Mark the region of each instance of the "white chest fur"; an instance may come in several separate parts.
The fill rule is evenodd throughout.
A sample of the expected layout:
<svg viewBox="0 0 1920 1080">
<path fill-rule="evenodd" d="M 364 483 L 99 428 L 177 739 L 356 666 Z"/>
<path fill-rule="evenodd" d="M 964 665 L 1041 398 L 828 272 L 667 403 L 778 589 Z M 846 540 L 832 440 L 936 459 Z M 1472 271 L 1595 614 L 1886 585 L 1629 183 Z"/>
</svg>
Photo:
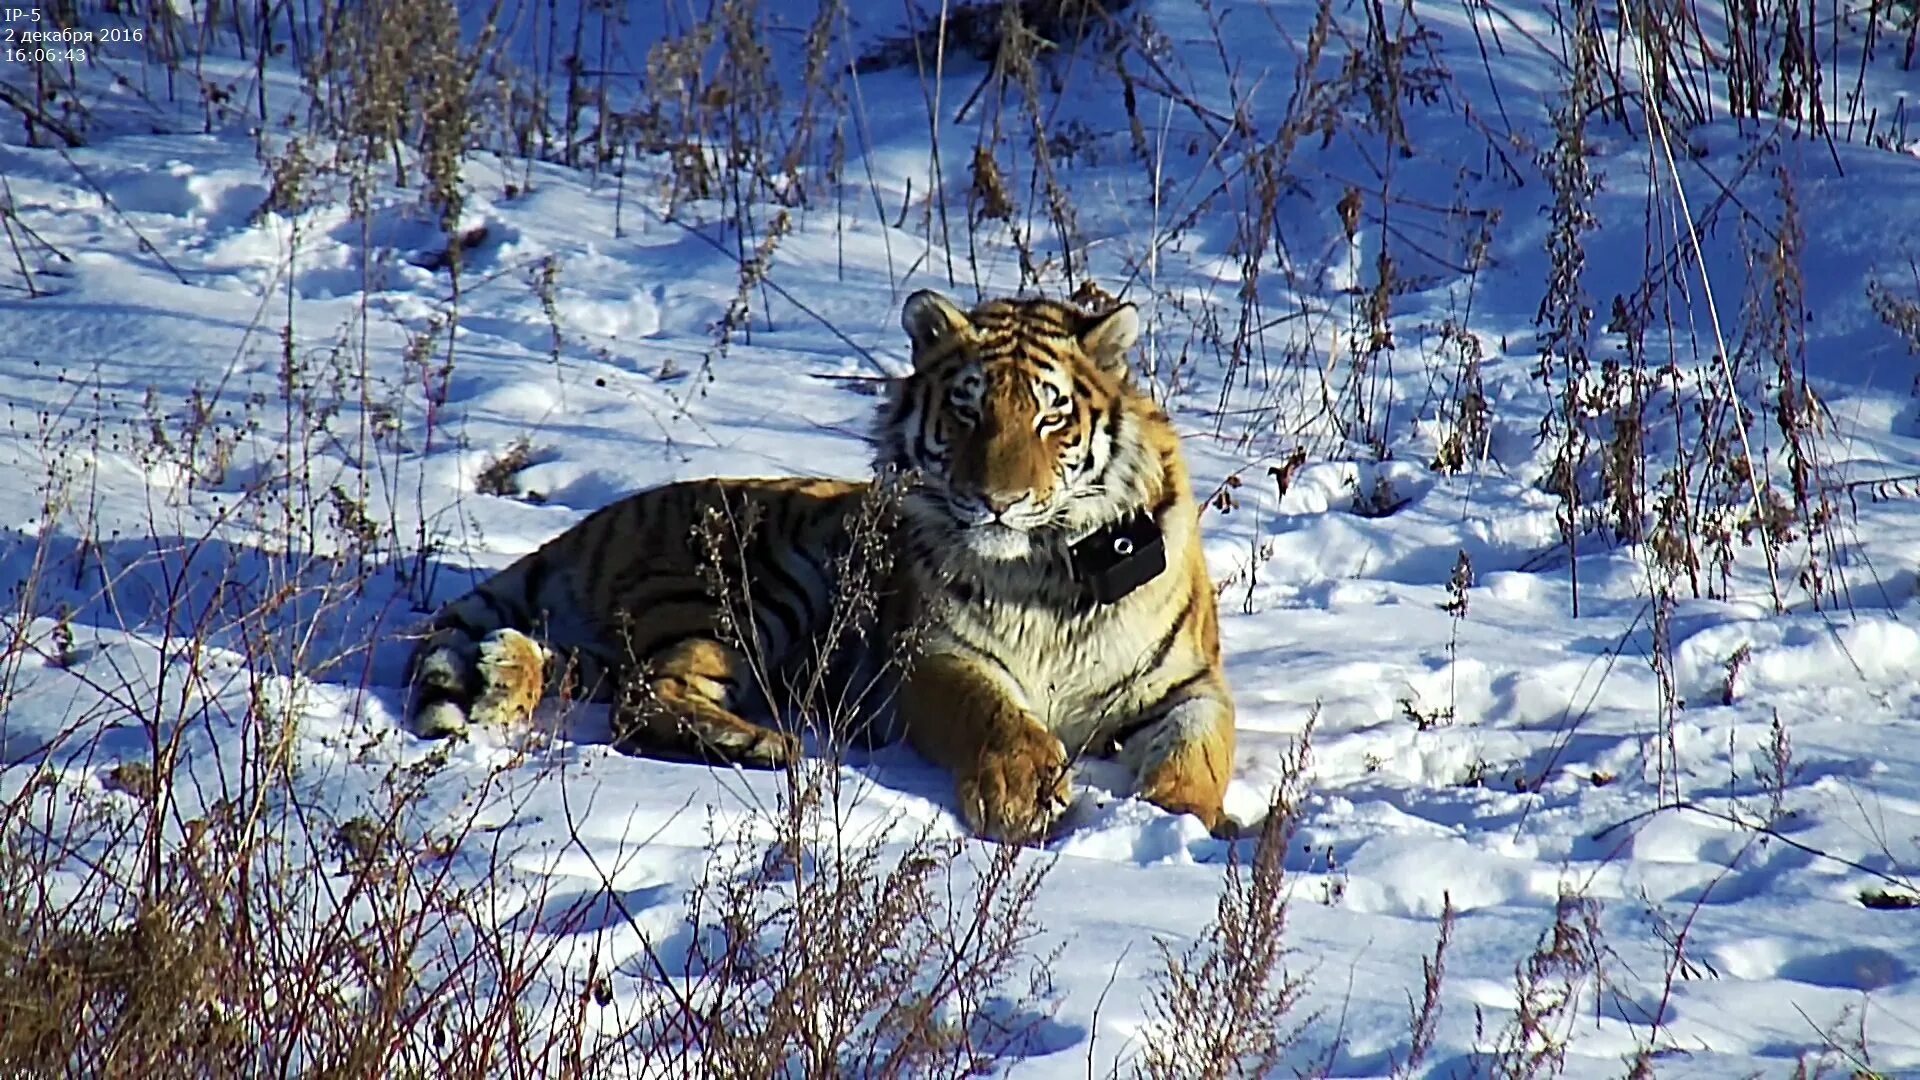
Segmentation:
<svg viewBox="0 0 1920 1080">
<path fill-rule="evenodd" d="M 950 606 L 929 643 L 982 654 L 985 668 L 1043 725 L 1057 734 L 1069 747 L 1091 745 L 1099 735 L 1136 719 L 1142 706 L 1159 700 L 1167 685 L 1201 660 L 1185 657 L 1178 638 L 1186 585 L 1169 570 L 1113 604 L 1096 604 L 1079 611 L 1060 605 L 1010 602 L 988 596 Z M 1161 662 L 1186 659 L 1187 664 Z"/>
</svg>

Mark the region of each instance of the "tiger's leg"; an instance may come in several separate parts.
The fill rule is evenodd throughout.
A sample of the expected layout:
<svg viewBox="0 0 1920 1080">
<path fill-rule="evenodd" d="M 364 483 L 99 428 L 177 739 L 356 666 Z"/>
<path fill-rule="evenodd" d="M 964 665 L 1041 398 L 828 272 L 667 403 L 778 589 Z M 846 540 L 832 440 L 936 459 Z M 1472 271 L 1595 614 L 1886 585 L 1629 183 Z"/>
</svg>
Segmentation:
<svg viewBox="0 0 1920 1080">
<path fill-rule="evenodd" d="M 1135 771 L 1135 794 L 1171 812 L 1194 814 L 1215 834 L 1237 830 L 1237 824 L 1224 813 L 1224 795 L 1232 772 L 1235 744 L 1234 715 L 1230 699 L 1216 678 L 1205 679 L 1165 710 L 1163 715 L 1126 739 L 1119 757 Z"/>
<path fill-rule="evenodd" d="M 1069 803 L 1069 767 L 1065 746 L 1057 736 L 1043 728 L 1019 699 L 1017 689 L 990 675 L 979 661 L 960 655 L 938 653 L 919 657 L 903 676 L 897 701 L 909 740 L 918 752 L 954 775 L 960 812 L 972 830 L 992 840 L 1026 842 L 1041 838 Z"/>
<path fill-rule="evenodd" d="M 752 672 L 740 650 L 708 637 L 690 637 L 649 656 L 614 705 L 613 727 L 616 744 L 629 752 L 655 757 L 686 758 L 761 768 L 780 768 L 800 755 L 800 743 L 794 736 L 748 721 L 733 711 Z"/>
<path fill-rule="evenodd" d="M 477 641 L 461 626 L 444 626 L 432 632 L 415 650 L 409 682 L 412 690 L 411 710 L 415 729 L 425 737 L 440 737 L 460 733 L 470 724 L 495 727 L 526 722 L 543 695 L 547 651 L 529 636 L 509 628 L 496 628 Z"/>
</svg>

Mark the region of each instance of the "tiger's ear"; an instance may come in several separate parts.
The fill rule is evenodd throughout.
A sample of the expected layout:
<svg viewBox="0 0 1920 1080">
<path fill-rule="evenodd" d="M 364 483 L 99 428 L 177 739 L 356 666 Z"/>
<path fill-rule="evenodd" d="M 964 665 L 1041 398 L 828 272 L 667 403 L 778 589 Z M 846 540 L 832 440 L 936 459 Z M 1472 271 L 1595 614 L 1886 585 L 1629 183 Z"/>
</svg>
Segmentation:
<svg viewBox="0 0 1920 1080">
<path fill-rule="evenodd" d="M 1140 321 L 1137 308 L 1129 302 L 1104 315 L 1090 317 L 1080 325 L 1079 339 L 1083 350 L 1099 369 L 1121 378 L 1126 378 L 1130 372 L 1127 356 L 1128 352 L 1138 339 L 1140 331 Z"/>
<path fill-rule="evenodd" d="M 965 312 L 946 296 L 931 290 L 918 290 L 907 298 L 902 309 L 902 325 L 912 343 L 916 362 L 925 351 L 938 344 L 965 333 L 971 328 L 970 320 Z"/>
</svg>

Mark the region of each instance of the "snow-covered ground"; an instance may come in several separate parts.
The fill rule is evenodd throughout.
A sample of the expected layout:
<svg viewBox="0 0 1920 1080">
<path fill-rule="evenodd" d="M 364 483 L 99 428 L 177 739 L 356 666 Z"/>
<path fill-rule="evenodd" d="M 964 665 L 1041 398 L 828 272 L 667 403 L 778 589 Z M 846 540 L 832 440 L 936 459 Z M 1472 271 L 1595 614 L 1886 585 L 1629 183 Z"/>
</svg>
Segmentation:
<svg viewBox="0 0 1920 1080">
<path fill-rule="evenodd" d="M 1570 1076 L 1620 1076 L 1643 1049 L 1659 1077 L 1790 1076 L 1803 1056 L 1920 1077 L 1920 911 L 1864 904 L 1920 885 L 1920 531 L 1914 355 L 1871 310 L 1868 282 L 1920 295 L 1920 145 L 1798 136 L 1787 122 L 1718 119 L 1677 133 L 1671 166 L 1637 108 L 1592 113 L 1585 162 L 1600 181 L 1584 241 L 1594 363 L 1624 355 L 1609 307 L 1671 253 L 1678 309 L 1647 334 L 1651 366 L 1678 365 L 1649 414 L 1647 484 L 1700 422 L 1692 411 L 1721 374 L 1700 262 L 1729 346 L 1789 200 L 1801 228 L 1806 376 L 1821 405 L 1816 476 L 1839 508 L 1827 539 L 1787 543 L 1775 569 L 1736 535 L 1731 568 L 1656 605 L 1652 545 L 1587 530 L 1570 559 L 1538 431 L 1555 393 L 1534 377 L 1553 197 L 1539 169 L 1562 79 L 1544 14 L 1421 4 L 1432 59 L 1452 72 L 1433 96 L 1407 91 L 1408 144 L 1307 130 L 1266 226 L 1251 221 L 1255 184 L 1222 163 L 1236 151 L 1169 96 L 1142 96 L 1152 164 L 1136 156 L 1110 73 L 1068 72 L 1053 119 L 1081 134 L 1057 164 L 1073 201 L 1085 274 L 1142 305 L 1152 336 L 1142 363 L 1182 429 L 1199 491 L 1220 493 L 1205 521 L 1241 731 L 1229 811 L 1256 822 L 1313 716 L 1309 782 L 1290 870 L 1289 969 L 1308 980 L 1294 1065 L 1359 1078 L 1395 1069 L 1444 903 L 1457 911 L 1429 1076 L 1470 1076 L 1516 1007 L 1515 975 L 1575 895 L 1597 904 L 1599 972 L 1563 1021 Z M 292 784 L 341 819 L 382 815 L 395 772 L 446 754 L 399 825 L 418 838 L 464 816 L 481 823 L 460 874 L 494 889 L 507 931 L 553 942 L 553 978 L 612 971 L 612 1011 L 654 977 L 642 947 L 681 948 L 686 890 L 714 865 L 716 839 L 760 827 L 783 778 L 628 758 L 604 746 L 590 716 L 546 743 L 490 732 L 449 748 L 413 738 L 400 717 L 398 634 L 424 611 L 622 494 L 672 479 L 725 474 L 863 475 L 875 377 L 902 366 L 899 300 L 921 286 L 969 297 L 1021 288 L 1021 263 L 1000 222 L 962 240 L 976 115 L 953 119 L 985 68 L 960 56 L 940 89 L 951 244 L 928 224 L 929 128 L 922 81 L 907 70 L 864 74 L 843 196 L 793 210 L 761 284 L 741 292 L 739 258 L 763 241 L 777 208 L 763 204 L 745 238 L 710 205 L 666 205 L 661 159 L 631 158 L 626 177 L 473 154 L 459 230 L 469 238 L 456 295 L 418 191 L 381 182 L 360 214 L 334 179 L 298 208 L 261 210 L 275 181 L 247 131 L 127 103 L 128 121 L 74 149 L 27 148 L 10 116 L 0 159 L 20 251 L 0 307 L 0 577 L 10 590 L 0 741 L 0 801 L 38 782 L 49 815 L 130 812 L 115 769 L 150 757 L 153 732 L 180 737 L 175 799 L 203 808 L 230 796 L 257 684 L 299 701 Z M 1145 998 L 1165 940 L 1177 947 L 1207 925 L 1232 847 L 1189 820 L 1113 794 L 1094 768 L 1067 833 L 1028 857 L 1051 865 L 1034 910 L 1054 988 L 1013 1075 L 1104 1075 L 1150 1039 Z M 1224 71 L 1205 13 L 1181 0 L 1150 0 L 1169 76 L 1224 121 L 1240 108 L 1269 134 L 1289 107 L 1313 4 L 1215 5 L 1235 67 Z M 852 761 L 852 829 L 964 834 L 941 773 L 896 746 Z M 1458 473 L 1431 470 L 1458 387 L 1457 331 L 1477 341 L 1489 430 Z M 321 635 L 279 669 L 224 619 L 291 582 L 310 586 L 259 631 Z M 1263 239 L 1254 352 L 1231 374 L 1203 327 L 1234 327 L 1249 236 Z M 1741 375 L 1755 458 L 1784 478 L 1786 453 L 1765 382 Z M 1397 265 L 1386 348 L 1357 356 L 1383 238 Z M 1912 107 L 1920 78 L 1884 52 L 1861 67 L 1884 117 Z M 1068 292 L 1041 194 L 1014 179 L 1046 289 Z M 301 538 L 338 539 L 364 513 L 367 550 L 299 566 Z M 516 494 L 482 493 L 481 474 L 523 444 Z M 715 332 L 740 294 L 752 320 L 719 352 Z M 322 594 L 361 558 L 375 570 L 363 589 Z M 1672 186 L 1676 172 L 1703 237 L 1698 261 Z M 1462 552 L 1473 568 L 1463 611 L 1448 589 Z M 1334 13 L 1364 46 L 1365 4 Z M 206 652 L 190 647 L 196 618 L 221 629 Z M 256 480 L 293 474 L 303 485 L 261 495 Z M 1337 206 L 1348 189 L 1364 194 L 1350 229 Z M 657 26 L 626 27 L 634 57 Z"/>
</svg>

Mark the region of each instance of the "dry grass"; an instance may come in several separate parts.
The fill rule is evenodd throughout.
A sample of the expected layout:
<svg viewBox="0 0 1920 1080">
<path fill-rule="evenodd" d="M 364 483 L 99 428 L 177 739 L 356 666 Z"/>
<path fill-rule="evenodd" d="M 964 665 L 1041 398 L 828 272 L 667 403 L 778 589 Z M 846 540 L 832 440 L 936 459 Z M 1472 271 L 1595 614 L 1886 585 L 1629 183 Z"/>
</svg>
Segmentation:
<svg viewBox="0 0 1920 1080">
<path fill-rule="evenodd" d="M 46 430 L 45 528 L 1 620 L 0 701 L 33 692 L 36 667 L 51 664 L 84 703 L 28 766 L 9 771 L 0 809 L 0 1003 L 0 1071 L 37 1076 L 257 1075 L 288 1070 L 342 1075 L 489 1072 L 510 1056 L 545 1052 L 513 1036 L 524 1027 L 511 988 L 533 987 L 546 959 L 540 948 L 502 933 L 448 854 L 465 847 L 505 874 L 508 856 L 474 828 L 480 801 L 426 829 L 416 825 L 442 758 L 370 772 L 372 805 L 352 818 L 330 808 L 303 774 L 305 696 L 317 681 L 365 663 L 364 647 L 334 644 L 378 635 L 385 615 L 362 599 L 398 551 L 348 487 L 314 480 L 309 455 L 333 434 L 305 376 L 288 374 L 280 402 L 224 409 L 215 390 L 189 397 L 185 411 L 115 417 L 110 404 Z M 151 520 L 147 536 L 108 535 L 54 448 L 67 440 L 138 455 L 156 470 L 172 464 L 186 483 L 233 484 L 235 476 L 205 473 L 206 445 L 228 447 L 242 484 L 225 489 L 228 517 L 193 525 Z M 228 524 L 263 524 L 285 545 L 262 550 L 229 543 Z M 276 420 L 297 436 L 265 469 L 256 451 Z M 118 659 L 117 629 L 154 644 L 151 665 Z"/>
<path fill-rule="evenodd" d="M 1270 1075 L 1302 1036 L 1308 1021 L 1291 1016 L 1308 987 L 1306 976 L 1287 968 L 1286 925 L 1292 889 L 1284 865 L 1299 823 L 1306 788 L 1313 722 L 1311 718 L 1286 763 L 1259 833 L 1251 867 L 1229 866 L 1216 907 L 1216 916 L 1195 941 L 1179 949 L 1162 942 L 1160 966 L 1146 1002 L 1151 1031 L 1133 1064 L 1133 1075 L 1144 1080 L 1217 1080 Z"/>
<path fill-rule="evenodd" d="M 474 488 L 480 494 L 502 497 L 516 497 L 524 494 L 519 475 L 533 463 L 533 451 L 530 439 L 523 436 L 510 443 L 500 454 L 489 458 L 475 477 Z M 539 501 L 535 495 L 532 501 Z"/>
</svg>

